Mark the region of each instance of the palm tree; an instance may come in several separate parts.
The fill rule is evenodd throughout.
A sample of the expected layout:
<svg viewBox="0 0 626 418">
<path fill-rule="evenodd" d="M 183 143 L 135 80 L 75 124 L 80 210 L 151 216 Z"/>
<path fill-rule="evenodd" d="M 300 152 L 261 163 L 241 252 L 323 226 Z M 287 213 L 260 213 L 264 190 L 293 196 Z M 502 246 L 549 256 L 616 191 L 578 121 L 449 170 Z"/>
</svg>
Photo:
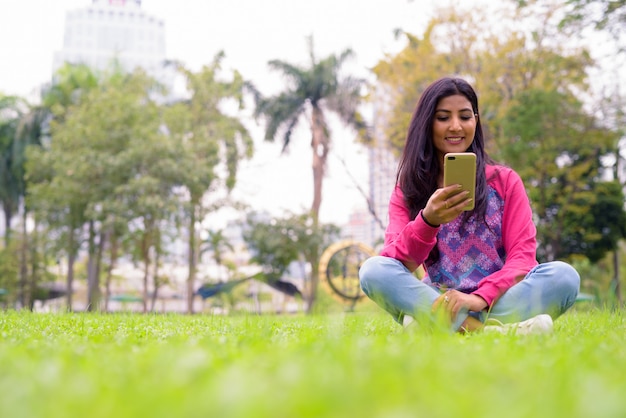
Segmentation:
<svg viewBox="0 0 626 418">
<path fill-rule="evenodd" d="M 364 80 L 348 76 L 340 78 L 340 71 L 345 61 L 353 56 L 353 52 L 349 49 L 344 50 L 339 56 L 331 55 L 319 61 L 315 57 L 313 49 L 313 38 L 309 36 L 308 41 L 310 60 L 310 66 L 305 68 L 278 60 L 269 61 L 270 68 L 281 71 L 289 82 L 285 91 L 273 97 L 263 99 L 257 94 L 256 117 L 265 117 L 266 123 L 265 140 L 272 141 L 281 131 L 283 143 L 283 151 L 289 146 L 292 133 L 297 124 L 306 117 L 311 131 L 312 164 L 313 174 L 313 199 L 310 212 L 314 229 L 319 226 L 319 212 L 322 200 L 322 187 L 331 140 L 330 132 L 325 116 L 327 112 L 334 112 L 345 125 L 353 128 L 367 140 L 366 125 L 357 109 L 362 99 L 361 90 L 364 85 Z M 307 260 L 312 266 L 311 280 L 306 309 L 310 311 L 315 300 L 318 278 L 318 270 L 319 248 L 311 253 L 311 259 Z"/>
<path fill-rule="evenodd" d="M 223 265 L 223 254 L 227 251 L 234 251 L 234 248 L 225 235 L 223 230 L 207 230 L 208 236 L 202 243 L 201 246 L 200 254 L 207 252 L 212 252 L 213 258 L 220 270 Z"/>
<path fill-rule="evenodd" d="M 340 79 L 340 70 L 345 61 L 353 56 L 352 50 L 346 49 L 338 56 L 332 55 L 318 61 L 313 53 L 313 37 L 308 37 L 310 60 L 310 67 L 304 68 L 278 60 L 269 61 L 270 68 L 281 71 L 289 83 L 285 91 L 273 97 L 267 98 L 257 98 L 256 116 L 265 118 L 267 122 L 264 140 L 273 141 L 280 131 L 282 133 L 283 151 L 288 147 L 294 127 L 305 117 L 308 119 L 311 132 L 311 146 L 313 157 L 312 163 L 314 187 L 311 215 L 317 225 L 322 198 L 322 186 L 331 139 L 325 116 L 327 112 L 335 112 L 344 124 L 355 129 L 360 134 L 367 136 L 366 125 L 357 109 L 362 99 L 361 89 L 364 85 L 364 80 L 348 76 Z"/>
</svg>

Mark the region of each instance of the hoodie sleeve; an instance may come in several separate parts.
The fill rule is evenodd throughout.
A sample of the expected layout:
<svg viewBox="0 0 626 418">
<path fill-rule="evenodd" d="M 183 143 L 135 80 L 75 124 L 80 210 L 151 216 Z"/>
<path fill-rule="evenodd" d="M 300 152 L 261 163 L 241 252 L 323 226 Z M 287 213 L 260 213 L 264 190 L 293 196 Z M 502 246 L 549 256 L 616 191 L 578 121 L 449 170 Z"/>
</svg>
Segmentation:
<svg viewBox="0 0 626 418">
<path fill-rule="evenodd" d="M 508 168 L 498 167 L 497 179 L 493 184 L 499 194 L 504 197 L 504 210 L 502 224 L 503 241 L 506 259 L 502 269 L 486 277 L 479 282 L 477 290 L 472 293 L 483 298 L 490 306 L 504 293 L 511 287 L 524 278 L 531 269 L 538 264 L 536 257 L 536 228 L 532 219 L 532 212 L 529 200 L 523 182 L 516 172 Z"/>
<path fill-rule="evenodd" d="M 402 262 L 410 271 L 414 271 L 418 266 L 422 264 L 436 243 L 436 237 L 440 228 L 431 226 L 426 223 L 422 217 L 420 212 L 415 219 L 410 219 L 409 211 L 404 202 L 402 191 L 396 186 L 389 203 L 389 224 L 386 230 L 384 246 L 381 255 L 394 258 Z"/>
</svg>

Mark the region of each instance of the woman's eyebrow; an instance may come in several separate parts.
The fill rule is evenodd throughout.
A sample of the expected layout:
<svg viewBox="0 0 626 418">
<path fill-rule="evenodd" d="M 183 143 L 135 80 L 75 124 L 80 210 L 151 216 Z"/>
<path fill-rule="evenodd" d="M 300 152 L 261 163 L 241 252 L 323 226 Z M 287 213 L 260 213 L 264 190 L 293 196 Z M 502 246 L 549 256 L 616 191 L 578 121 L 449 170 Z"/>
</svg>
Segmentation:
<svg viewBox="0 0 626 418">
<path fill-rule="evenodd" d="M 451 110 L 443 109 L 436 109 L 436 112 L 440 112 L 451 113 L 453 112 Z M 463 108 L 465 109 L 460 109 L 459 112 L 463 112 L 465 111 L 472 112 L 474 111 L 470 108 Z"/>
</svg>

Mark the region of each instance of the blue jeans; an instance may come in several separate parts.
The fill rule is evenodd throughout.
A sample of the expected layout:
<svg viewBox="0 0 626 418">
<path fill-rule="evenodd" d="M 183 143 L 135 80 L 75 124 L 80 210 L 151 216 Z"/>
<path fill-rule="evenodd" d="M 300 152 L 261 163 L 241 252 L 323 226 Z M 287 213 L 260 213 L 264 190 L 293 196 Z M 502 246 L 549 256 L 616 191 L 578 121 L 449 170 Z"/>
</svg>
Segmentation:
<svg viewBox="0 0 626 418">
<path fill-rule="evenodd" d="M 472 316 L 484 323 L 487 317 L 497 319 L 503 323 L 521 321 L 545 312 L 555 319 L 573 305 L 578 294 L 580 283 L 580 277 L 576 270 L 568 264 L 558 261 L 536 265 L 521 281 L 513 286 L 495 302 L 489 311 L 473 312 L 461 310 L 452 322 L 452 329 L 457 331 L 468 316 Z M 438 289 L 419 280 L 399 260 L 381 256 L 375 256 L 366 260 L 361 267 L 359 273 L 361 287 L 366 295 L 391 314 L 397 322 L 402 323 L 405 315 L 413 316 L 416 320 L 433 319 L 431 309 L 434 302 L 441 294 Z"/>
</svg>

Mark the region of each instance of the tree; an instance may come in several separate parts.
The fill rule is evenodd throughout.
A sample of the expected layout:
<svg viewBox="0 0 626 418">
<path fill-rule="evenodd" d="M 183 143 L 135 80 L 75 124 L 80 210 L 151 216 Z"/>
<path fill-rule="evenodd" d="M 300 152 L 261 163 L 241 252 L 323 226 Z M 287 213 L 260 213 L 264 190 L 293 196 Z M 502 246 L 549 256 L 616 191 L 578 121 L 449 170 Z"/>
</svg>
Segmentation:
<svg viewBox="0 0 626 418">
<path fill-rule="evenodd" d="M 235 185 L 238 165 L 242 158 L 251 158 L 253 150 L 253 142 L 247 130 L 238 118 L 224 111 L 224 106 L 234 102 L 240 111 L 244 104 L 244 80 L 238 72 L 234 72 L 230 81 L 222 80 L 221 62 L 224 57 L 224 53 L 218 53 L 211 64 L 202 68 L 199 72 L 195 73 L 179 65 L 179 69 L 186 78 L 189 98 L 172 106 L 166 115 L 167 128 L 178 144 L 180 152 L 180 166 L 185 169 L 180 178 L 180 184 L 184 189 L 187 201 L 185 207 L 188 237 L 187 311 L 192 314 L 195 289 L 196 269 L 199 252 L 197 225 L 213 207 L 209 201 L 209 193 L 214 192 L 213 199 L 218 190 L 223 189 L 230 191 Z"/>
<path fill-rule="evenodd" d="M 74 272 L 74 264 L 83 239 L 81 229 L 85 222 L 85 202 L 79 198 L 80 192 L 75 200 L 64 200 L 67 184 L 54 180 L 55 173 L 64 168 L 57 165 L 59 157 L 64 162 L 66 157 L 49 153 L 51 142 L 42 147 L 30 147 L 27 151 L 27 160 L 32 158 L 34 162 L 27 161 L 28 185 L 40 184 L 47 191 L 38 191 L 44 195 L 36 199 L 40 218 L 57 232 L 57 251 L 66 253 L 68 262 L 66 283 L 67 310 L 72 311 L 72 303 Z M 87 93 L 97 87 L 99 82 L 98 75 L 86 65 L 65 64 L 55 73 L 52 85 L 44 90 L 42 98 L 43 104 L 26 116 L 25 131 L 34 139 L 38 134 L 43 135 L 43 131 L 38 132 L 37 128 L 42 126 L 38 121 L 52 120 L 51 125 L 63 125 L 71 106 L 77 106 Z"/>
<path fill-rule="evenodd" d="M 234 248 L 225 235 L 223 230 L 208 230 L 207 233 L 208 234 L 207 238 L 202 241 L 200 252 L 201 255 L 207 252 L 211 252 L 214 260 L 218 267 L 221 268 L 224 264 L 223 254 L 227 250 L 234 251 Z"/>
<path fill-rule="evenodd" d="M 250 261 L 262 267 L 266 282 L 280 279 L 292 262 L 298 260 L 299 253 L 297 245 L 297 236 L 294 232 L 298 218 L 294 216 L 290 217 L 271 219 L 252 211 L 247 217 L 243 237 L 252 255 Z"/>
<path fill-rule="evenodd" d="M 344 124 L 356 130 L 365 141 L 368 137 L 366 124 L 358 111 L 358 107 L 362 100 L 363 80 L 348 76 L 342 77 L 341 72 L 342 66 L 354 53 L 348 48 L 337 56 L 331 55 L 319 61 L 314 54 L 313 38 L 309 37 L 308 43 L 310 62 L 308 67 L 303 67 L 278 60 L 269 61 L 270 68 L 281 72 L 289 83 L 285 91 L 275 96 L 267 98 L 258 97 L 256 112 L 257 117 L 263 117 L 266 121 L 265 140 L 272 141 L 280 134 L 282 135 L 283 151 L 289 146 L 294 128 L 306 117 L 308 119 L 311 136 L 313 182 L 313 198 L 311 208 L 311 216 L 315 228 L 318 222 L 319 212 L 322 200 L 322 188 L 331 142 L 331 135 L 326 116 L 330 112 L 336 114 Z M 311 281 L 313 290 L 309 295 L 308 307 L 312 307 L 316 296 L 318 269 L 316 260 L 312 266 Z M 317 260 L 320 254 L 312 254 L 313 259 Z"/>
<path fill-rule="evenodd" d="M 397 54 L 389 56 L 378 63 L 373 70 L 378 79 L 374 99 L 379 103 L 381 127 L 393 150 L 399 153 L 403 147 L 410 118 L 421 93 L 431 82 L 443 76 L 453 75 L 464 77 L 473 84 L 479 96 L 482 124 L 490 143 L 490 153 L 497 158 L 501 148 L 506 147 L 506 138 L 502 133 L 502 122 L 516 95 L 529 89 L 549 89 L 585 91 L 589 88 L 585 83 L 585 70 L 591 63 L 588 51 L 581 47 L 564 48 L 563 35 L 559 35 L 556 26 L 558 19 L 554 16 L 557 12 L 554 7 L 542 10 L 540 15 L 525 16 L 521 11 L 503 7 L 483 9 L 473 7 L 468 9 L 443 7 L 438 9 L 421 36 L 403 32 L 407 40 L 406 47 Z"/>
<path fill-rule="evenodd" d="M 562 30 L 572 37 L 579 39 L 587 34 L 586 28 L 593 27 L 596 31 L 595 35 L 608 33 L 610 37 L 606 38 L 612 46 L 604 49 L 609 51 L 605 59 L 605 65 L 612 66 L 613 71 L 618 75 L 622 73 L 624 67 L 626 55 L 626 0 L 567 0 L 567 13 L 560 24 Z M 601 77 L 609 82 L 600 89 L 600 97 L 595 99 L 596 105 L 594 110 L 605 123 L 606 127 L 620 132 L 619 138 L 614 145 L 613 153 L 614 157 L 613 178 L 622 182 L 622 189 L 626 188 L 626 179 L 619 169 L 626 159 L 623 155 L 624 141 L 624 129 L 626 118 L 626 102 L 623 79 L 619 77 Z M 620 279 L 620 252 L 616 250 L 613 254 L 613 269 L 614 273 L 612 287 L 615 291 L 615 296 L 618 306 L 623 306 Z"/>
<path fill-rule="evenodd" d="M 162 232 L 173 225 L 172 221 L 178 214 L 181 205 L 175 190 L 179 187 L 184 168 L 178 164 L 180 155 L 176 141 L 160 129 L 162 122 L 162 106 L 147 97 L 155 82 L 141 74 L 135 74 L 120 85 L 119 92 L 124 94 L 124 99 L 119 99 L 124 105 L 127 118 L 125 122 L 128 138 L 126 143 L 111 160 L 111 179 L 114 172 L 125 173 L 119 182 L 114 182 L 111 198 L 102 202 L 103 211 L 106 215 L 104 224 L 111 243 L 120 238 L 115 232 L 120 230 L 119 225 L 120 221 L 127 224 L 126 231 L 122 230 L 132 237 L 134 258 L 143 264 L 143 311 L 148 312 L 150 279 L 152 275 L 152 307 L 156 299 L 159 285 L 158 270 L 159 257 L 163 253 Z"/>
<path fill-rule="evenodd" d="M 607 153 L 613 140 L 611 132 L 596 126 L 592 117 L 586 116 L 582 110 L 582 104 L 571 96 L 554 91 L 532 90 L 518 96 L 516 105 L 511 108 L 504 123 L 504 131 L 512 140 L 504 155 L 518 171 L 529 187 L 529 193 L 537 219 L 539 248 L 538 253 L 541 259 L 548 261 L 581 253 L 595 260 L 601 259 L 605 252 L 614 250 L 617 246 L 617 239 L 624 230 L 624 225 L 605 225 L 591 221 L 587 218 L 600 208 L 605 211 L 603 219 L 623 220 L 625 215 L 622 205 L 611 205 L 606 196 L 608 190 L 614 190 L 601 180 L 601 157 Z"/>
<path fill-rule="evenodd" d="M 326 120 L 326 113 L 333 112 L 348 126 L 363 134 L 366 134 L 366 124 L 357 109 L 362 99 L 361 90 L 365 81 L 348 76 L 341 77 L 341 69 L 346 60 L 354 55 L 350 49 L 345 50 L 338 56 L 332 55 L 318 61 L 313 53 L 313 37 L 309 37 L 310 67 L 302 67 L 278 60 L 269 61 L 270 68 L 282 72 L 289 83 L 285 91 L 275 96 L 267 98 L 258 98 L 256 112 L 257 117 L 263 117 L 267 121 L 265 139 L 272 142 L 281 131 L 284 151 L 288 146 L 294 129 L 304 116 L 308 117 L 311 134 L 311 148 L 313 152 L 312 166 L 314 183 L 313 200 L 311 207 L 311 217 L 317 222 L 322 198 L 322 185 L 331 141 L 330 130 Z"/>
<path fill-rule="evenodd" d="M 626 236 L 626 213 L 624 209 L 624 196 L 620 183 L 615 181 L 594 183 L 593 194 L 591 201 L 576 202 L 580 207 L 588 210 L 570 211 L 565 214 L 563 235 L 562 256 L 569 256 L 573 254 L 583 254 L 593 263 L 597 263 L 609 252 L 619 251 L 618 242 Z"/>
<path fill-rule="evenodd" d="M 286 272 L 292 262 L 303 260 L 309 265 L 311 272 L 318 261 L 318 255 L 326 247 L 339 238 L 339 228 L 331 224 L 316 225 L 311 214 L 288 214 L 284 217 L 269 219 L 256 213 L 252 213 L 247 216 L 247 221 L 243 236 L 252 255 L 251 261 L 262 267 L 263 281 L 272 286 L 280 282 L 281 278 Z M 307 311 L 311 312 L 312 304 L 310 294 L 316 291 L 317 282 L 309 279 L 309 287 L 306 292 L 307 296 Z"/>
<path fill-rule="evenodd" d="M 163 190 L 160 180 L 166 176 L 175 177 L 168 168 L 177 167 L 172 158 L 162 158 L 163 162 L 155 155 L 163 156 L 160 128 L 160 112 L 151 94 L 155 91 L 155 82 L 140 71 L 133 74 L 114 73 L 103 78 L 97 86 L 84 91 L 79 101 L 66 107 L 61 117 L 52 121 L 50 147 L 44 152 L 33 152 L 29 167 L 33 182 L 31 200 L 52 227 L 61 229 L 60 238 L 70 237 L 66 251 L 74 255 L 78 248 L 73 237 L 76 230 L 86 229 L 88 261 L 87 259 L 88 310 L 100 309 L 100 270 L 107 237 L 111 238 L 113 227 L 120 218 L 126 225 L 146 219 L 143 231 L 150 235 L 155 208 L 163 210 L 163 200 L 169 196 Z M 155 171 L 159 176 L 157 180 L 147 177 Z M 133 197 L 141 194 L 138 203 Z M 68 278 L 68 288 L 72 285 Z"/>
<path fill-rule="evenodd" d="M 27 265 L 30 251 L 33 260 L 37 254 L 36 245 L 31 246 L 29 242 L 29 235 L 26 228 L 29 211 L 24 199 L 27 193 L 25 169 L 26 155 L 26 149 L 31 146 L 40 146 L 43 138 L 44 124 L 49 113 L 42 106 L 32 106 L 16 96 L 0 96 L 0 200 L 2 204 L 5 220 L 5 246 L 9 247 L 12 234 L 12 220 L 15 214 L 21 209 L 22 218 L 19 257 L 20 262 L 19 275 L 19 299 L 22 306 L 33 307 L 33 291 L 37 285 L 37 279 L 40 265 L 34 262 Z"/>
</svg>

